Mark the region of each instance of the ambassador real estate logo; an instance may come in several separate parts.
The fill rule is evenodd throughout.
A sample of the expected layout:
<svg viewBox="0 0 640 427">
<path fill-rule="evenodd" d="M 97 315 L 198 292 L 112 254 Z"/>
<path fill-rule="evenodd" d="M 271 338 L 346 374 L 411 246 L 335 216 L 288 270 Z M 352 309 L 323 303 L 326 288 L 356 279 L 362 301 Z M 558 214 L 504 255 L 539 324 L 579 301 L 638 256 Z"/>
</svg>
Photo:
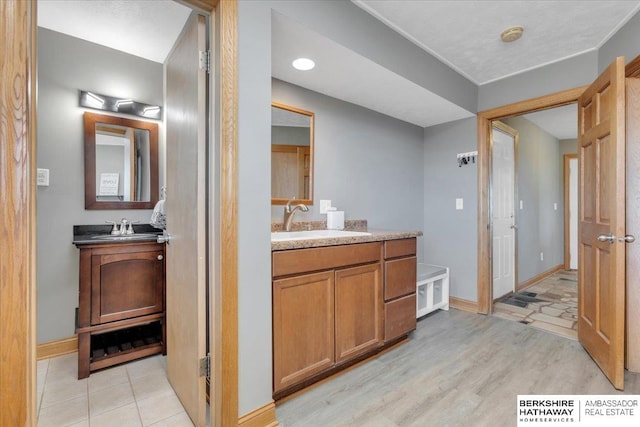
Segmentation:
<svg viewBox="0 0 640 427">
<path fill-rule="evenodd" d="M 534 426 L 551 426 L 574 425 L 584 427 L 611 425 L 618 427 L 640 426 L 640 410 L 639 406 L 640 396 L 636 395 L 517 395 L 517 427 L 536 425 Z"/>
</svg>

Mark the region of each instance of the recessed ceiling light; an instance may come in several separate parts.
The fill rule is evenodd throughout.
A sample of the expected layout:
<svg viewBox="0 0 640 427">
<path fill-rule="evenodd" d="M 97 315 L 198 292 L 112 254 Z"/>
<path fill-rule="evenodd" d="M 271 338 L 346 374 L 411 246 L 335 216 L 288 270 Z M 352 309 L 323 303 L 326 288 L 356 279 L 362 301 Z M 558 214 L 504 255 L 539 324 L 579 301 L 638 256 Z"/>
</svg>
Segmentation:
<svg viewBox="0 0 640 427">
<path fill-rule="evenodd" d="M 520 39 L 523 33 L 523 27 L 519 26 L 515 26 L 506 29 L 501 33 L 501 37 L 502 41 L 506 43 L 515 41 L 516 40 Z"/>
<path fill-rule="evenodd" d="M 313 69 L 315 66 L 315 62 L 312 60 L 308 58 L 297 58 L 299 59 L 295 59 L 292 63 L 293 67 L 299 70 L 305 71 Z"/>
</svg>

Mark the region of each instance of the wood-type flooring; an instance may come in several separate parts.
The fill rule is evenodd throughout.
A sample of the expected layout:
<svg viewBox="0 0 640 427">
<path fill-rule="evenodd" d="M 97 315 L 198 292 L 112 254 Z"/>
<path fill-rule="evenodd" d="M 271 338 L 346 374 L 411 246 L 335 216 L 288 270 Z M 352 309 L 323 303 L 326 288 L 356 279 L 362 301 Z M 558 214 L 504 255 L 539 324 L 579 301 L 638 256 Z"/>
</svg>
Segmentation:
<svg viewBox="0 0 640 427">
<path fill-rule="evenodd" d="M 409 342 L 279 405 L 275 411 L 282 427 L 364 426 L 369 427 L 516 426 L 517 394 L 618 394 L 579 343 L 526 325 L 492 316 L 476 315 L 452 309 L 448 311 L 437 311 L 420 320 Z M 640 375 L 625 371 L 626 394 L 640 394 Z"/>
</svg>

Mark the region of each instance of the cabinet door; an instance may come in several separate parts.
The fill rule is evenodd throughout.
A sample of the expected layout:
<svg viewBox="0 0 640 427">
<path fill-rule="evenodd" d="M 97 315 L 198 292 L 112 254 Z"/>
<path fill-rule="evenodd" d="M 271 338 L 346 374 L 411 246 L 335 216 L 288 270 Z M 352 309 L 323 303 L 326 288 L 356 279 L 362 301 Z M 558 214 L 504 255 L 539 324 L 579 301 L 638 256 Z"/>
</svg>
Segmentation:
<svg viewBox="0 0 640 427">
<path fill-rule="evenodd" d="M 332 271 L 277 280 L 273 282 L 273 346 L 274 368 L 274 393 L 301 381 L 331 367 L 334 363 L 334 275 Z"/>
<path fill-rule="evenodd" d="M 91 260 L 92 266 L 91 274 L 92 278 L 91 295 L 91 321 L 93 325 L 145 315 L 162 312 L 164 308 L 164 252 L 161 248 L 147 251 L 124 253 L 117 252 L 93 255 Z"/>
<path fill-rule="evenodd" d="M 335 335 L 336 355 L 336 362 L 345 361 L 368 351 L 382 344 L 383 326 L 382 271 L 380 262 L 336 271 L 335 276 L 335 301 L 336 331 Z"/>
</svg>

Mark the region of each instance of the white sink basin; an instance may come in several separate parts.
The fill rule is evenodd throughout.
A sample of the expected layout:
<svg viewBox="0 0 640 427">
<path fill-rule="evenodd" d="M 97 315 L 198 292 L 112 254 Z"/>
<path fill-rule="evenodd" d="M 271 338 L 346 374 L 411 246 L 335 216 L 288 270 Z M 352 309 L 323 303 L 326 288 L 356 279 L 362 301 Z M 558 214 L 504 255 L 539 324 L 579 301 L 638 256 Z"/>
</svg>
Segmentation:
<svg viewBox="0 0 640 427">
<path fill-rule="evenodd" d="M 367 236 L 372 234 L 368 232 L 362 232 L 338 230 L 312 230 L 308 231 L 271 232 L 271 242 L 298 240 L 319 239 L 347 237 Z"/>
</svg>

